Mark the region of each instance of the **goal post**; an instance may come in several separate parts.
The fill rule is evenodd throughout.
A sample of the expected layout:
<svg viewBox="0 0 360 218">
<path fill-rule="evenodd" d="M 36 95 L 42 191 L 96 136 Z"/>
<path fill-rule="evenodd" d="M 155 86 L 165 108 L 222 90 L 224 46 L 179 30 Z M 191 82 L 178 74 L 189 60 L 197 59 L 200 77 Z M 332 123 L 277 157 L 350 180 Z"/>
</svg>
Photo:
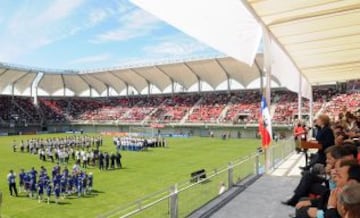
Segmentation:
<svg viewBox="0 0 360 218">
<path fill-rule="evenodd" d="M 151 127 L 145 127 L 135 126 L 131 126 L 129 129 L 129 135 L 136 136 L 153 137 L 157 134 L 157 130 L 155 128 Z"/>
</svg>

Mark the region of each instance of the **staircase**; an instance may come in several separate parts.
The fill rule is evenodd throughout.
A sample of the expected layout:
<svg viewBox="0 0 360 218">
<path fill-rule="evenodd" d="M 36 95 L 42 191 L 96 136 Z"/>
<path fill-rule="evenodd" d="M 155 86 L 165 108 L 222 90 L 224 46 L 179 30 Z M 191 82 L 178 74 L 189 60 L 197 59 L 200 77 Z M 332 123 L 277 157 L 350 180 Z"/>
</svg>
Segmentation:
<svg viewBox="0 0 360 218">
<path fill-rule="evenodd" d="M 203 99 L 202 96 L 193 106 L 184 116 L 181 120 L 180 123 L 180 124 L 184 124 L 190 115 L 191 113 L 192 115 L 193 110 L 198 107 L 201 103 Z"/>
<path fill-rule="evenodd" d="M 34 117 L 33 117 L 24 109 L 14 100 L 12 99 L 11 103 L 21 110 L 25 115 L 26 113 L 26 117 L 27 116 L 33 120 L 34 120 Z"/>
<path fill-rule="evenodd" d="M 166 98 L 159 106 L 155 108 L 142 120 L 141 124 L 143 125 L 147 123 L 147 121 L 149 121 L 151 117 L 154 113 L 157 113 L 155 112 L 164 105 L 167 100 Z"/>
<path fill-rule="evenodd" d="M 226 106 L 222 111 L 216 121 L 217 124 L 221 123 L 221 121 L 226 115 L 229 109 L 233 104 L 232 102 L 235 100 L 236 96 L 232 96 Z"/>
</svg>

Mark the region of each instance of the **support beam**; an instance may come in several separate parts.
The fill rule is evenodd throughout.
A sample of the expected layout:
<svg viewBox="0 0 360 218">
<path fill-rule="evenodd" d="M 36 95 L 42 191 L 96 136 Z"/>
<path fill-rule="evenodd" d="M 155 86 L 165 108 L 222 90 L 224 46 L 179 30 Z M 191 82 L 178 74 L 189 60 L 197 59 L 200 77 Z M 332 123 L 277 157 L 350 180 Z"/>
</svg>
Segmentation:
<svg viewBox="0 0 360 218">
<path fill-rule="evenodd" d="M 11 93 L 13 97 L 15 93 L 14 94 L 15 88 L 15 83 L 12 83 L 11 88 Z"/>
<path fill-rule="evenodd" d="M 298 90 L 298 120 L 301 121 L 302 121 L 302 77 L 301 73 L 299 73 L 298 84 L 299 85 Z"/>
<path fill-rule="evenodd" d="M 126 96 L 129 97 L 129 84 L 128 83 L 124 83 L 126 84 Z"/>
<path fill-rule="evenodd" d="M 173 79 L 171 79 L 171 94 L 174 95 L 175 91 L 175 83 Z"/>
<path fill-rule="evenodd" d="M 127 69 L 140 77 L 145 80 L 148 85 L 148 92 L 149 90 L 149 84 L 151 84 L 151 82 L 147 79 L 144 77 L 134 69 Z M 139 92 L 140 95 L 142 90 L 136 90 Z M 160 89 L 158 86 L 159 90 L 160 90 Z M 136 86 L 135 88 L 137 89 Z"/>
<path fill-rule="evenodd" d="M 128 86 L 129 86 L 128 82 L 125 81 L 117 75 L 112 71 L 109 71 L 110 74 L 114 76 L 114 77 L 118 79 L 125 84 L 127 91 L 126 92 L 128 96 Z M 120 94 L 119 92 L 118 94 Z"/>
<path fill-rule="evenodd" d="M 309 107 L 309 126 L 312 127 L 313 127 L 314 114 L 313 113 L 313 91 L 311 86 L 311 94 L 309 104 L 310 104 Z"/>
<path fill-rule="evenodd" d="M 61 74 L 61 78 L 63 86 L 63 95 L 65 98 L 66 94 L 66 87 L 64 78 L 63 74 Z"/>
<path fill-rule="evenodd" d="M 196 73 L 192 68 L 193 67 L 191 67 L 185 62 L 183 62 L 184 66 L 186 66 L 186 68 L 188 68 L 194 75 L 197 79 L 198 81 L 198 91 L 200 94 L 201 90 L 201 79 L 199 75 L 197 74 Z"/>
<path fill-rule="evenodd" d="M 186 87 L 185 84 L 184 84 L 179 81 L 178 81 L 174 78 L 169 75 L 166 71 L 162 69 L 158 66 L 154 66 L 154 67 L 169 77 L 169 78 L 172 82 L 173 84 L 176 80 L 177 83 L 184 87 Z"/>
<path fill-rule="evenodd" d="M 91 91 L 91 87 L 89 83 L 80 75 L 78 75 L 81 80 L 86 84 L 87 84 L 88 88 L 89 88 L 89 92 L 91 92 L 90 89 Z M 77 93 L 76 93 L 77 96 L 80 96 L 80 92 L 79 94 Z"/>
<path fill-rule="evenodd" d="M 221 64 L 221 62 L 217 59 L 215 59 L 215 61 L 218 65 L 224 72 L 226 76 L 227 80 L 227 91 L 230 92 L 231 90 L 231 85 L 230 81 L 231 77 L 227 70 L 224 68 L 223 64 Z"/>
</svg>

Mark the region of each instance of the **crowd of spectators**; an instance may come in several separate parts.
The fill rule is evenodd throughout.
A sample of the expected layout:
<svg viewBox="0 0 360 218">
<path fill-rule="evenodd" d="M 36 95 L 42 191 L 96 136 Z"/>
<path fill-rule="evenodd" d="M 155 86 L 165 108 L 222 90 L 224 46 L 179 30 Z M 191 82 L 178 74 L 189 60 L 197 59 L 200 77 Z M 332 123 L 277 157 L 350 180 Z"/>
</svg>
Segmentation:
<svg viewBox="0 0 360 218">
<path fill-rule="evenodd" d="M 259 116 L 260 93 L 256 90 L 243 90 L 245 91 L 223 92 L 214 92 L 201 94 L 197 93 L 170 95 L 135 96 L 125 97 L 102 97 L 98 98 L 68 97 L 38 97 L 38 107 L 32 103 L 32 98 L 24 97 L 0 96 L 0 121 L 4 122 L 40 123 L 41 121 L 52 122 L 81 121 L 79 122 L 90 121 L 100 122 L 115 121 L 129 123 L 133 122 L 138 123 L 146 122 L 153 123 L 177 123 L 184 119 L 188 123 L 216 123 L 249 124 L 256 124 Z M 360 107 L 360 92 L 339 93 L 333 86 L 323 86 L 321 87 L 314 87 L 313 94 L 313 110 L 315 115 L 318 112 L 326 112 L 333 120 L 337 117 L 339 113 L 343 111 L 342 105 L 346 105 L 347 109 L 353 111 Z M 292 125 L 297 118 L 298 110 L 298 98 L 297 94 L 286 90 L 279 89 L 272 91 L 272 102 L 269 108 L 272 115 L 272 123 L 277 124 Z M 309 113 L 310 109 L 310 103 L 308 99 L 303 99 L 302 104 L 302 114 L 305 115 Z"/>
<path fill-rule="evenodd" d="M 315 136 L 315 143 L 319 143 L 323 146 L 313 155 L 308 165 L 300 168 L 303 170 L 301 179 L 292 196 L 289 200 L 282 202 L 284 204 L 295 207 L 295 213 L 290 217 L 302 218 L 360 218 L 360 158 L 359 151 L 360 145 L 359 141 L 360 133 L 360 115 L 355 111 L 341 111 L 337 120 L 331 120 L 328 115 L 322 114 L 316 119 L 316 125 L 312 128 L 313 136 Z"/>
<path fill-rule="evenodd" d="M 187 95 L 182 95 L 170 96 L 164 100 L 163 104 L 160 105 L 157 110 L 151 117 L 151 121 L 161 122 L 165 123 L 172 122 L 179 122 L 194 105 L 200 98 L 200 96 L 196 94 L 185 94 Z"/>
<path fill-rule="evenodd" d="M 260 95 L 258 91 L 246 91 L 242 93 L 235 93 L 230 100 L 229 108 L 228 109 L 225 116 L 223 117 L 222 121 L 224 122 L 228 122 L 244 124 L 249 123 L 256 123 L 259 112 L 259 104 Z"/>
<path fill-rule="evenodd" d="M 209 122 L 213 123 L 216 122 L 224 108 L 225 108 L 229 101 L 231 96 L 229 94 L 225 93 L 210 93 L 203 96 L 202 95 L 202 99 L 199 105 L 196 106 L 191 113 L 188 118 L 188 122 Z"/>
</svg>

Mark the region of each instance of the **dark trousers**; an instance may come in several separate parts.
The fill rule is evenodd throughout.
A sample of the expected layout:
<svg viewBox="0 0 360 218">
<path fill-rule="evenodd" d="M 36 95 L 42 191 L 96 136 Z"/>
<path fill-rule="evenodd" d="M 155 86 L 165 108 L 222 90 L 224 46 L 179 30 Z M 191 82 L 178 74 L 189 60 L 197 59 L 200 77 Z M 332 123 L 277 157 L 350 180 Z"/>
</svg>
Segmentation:
<svg viewBox="0 0 360 218">
<path fill-rule="evenodd" d="M 9 187 L 10 194 L 12 197 L 13 193 L 14 192 L 17 197 L 18 194 L 16 186 L 16 183 L 11 183 L 10 182 Z"/>
<path fill-rule="evenodd" d="M 99 169 L 102 170 L 104 169 L 104 165 L 103 160 L 99 160 Z"/>
<path fill-rule="evenodd" d="M 327 189 L 326 187 L 321 184 L 325 181 L 324 180 L 323 178 L 319 178 L 318 176 L 314 174 L 309 172 L 305 172 L 294 192 L 295 193 L 293 197 L 292 198 L 292 202 L 293 200 L 296 204 L 300 199 L 300 198 L 307 197 L 311 193 L 320 195 L 324 193 Z"/>
<path fill-rule="evenodd" d="M 312 218 L 310 217 L 309 217 L 307 212 L 309 208 L 310 207 L 302 207 L 304 208 L 296 209 L 296 216 L 294 217 L 299 218 Z"/>
</svg>

